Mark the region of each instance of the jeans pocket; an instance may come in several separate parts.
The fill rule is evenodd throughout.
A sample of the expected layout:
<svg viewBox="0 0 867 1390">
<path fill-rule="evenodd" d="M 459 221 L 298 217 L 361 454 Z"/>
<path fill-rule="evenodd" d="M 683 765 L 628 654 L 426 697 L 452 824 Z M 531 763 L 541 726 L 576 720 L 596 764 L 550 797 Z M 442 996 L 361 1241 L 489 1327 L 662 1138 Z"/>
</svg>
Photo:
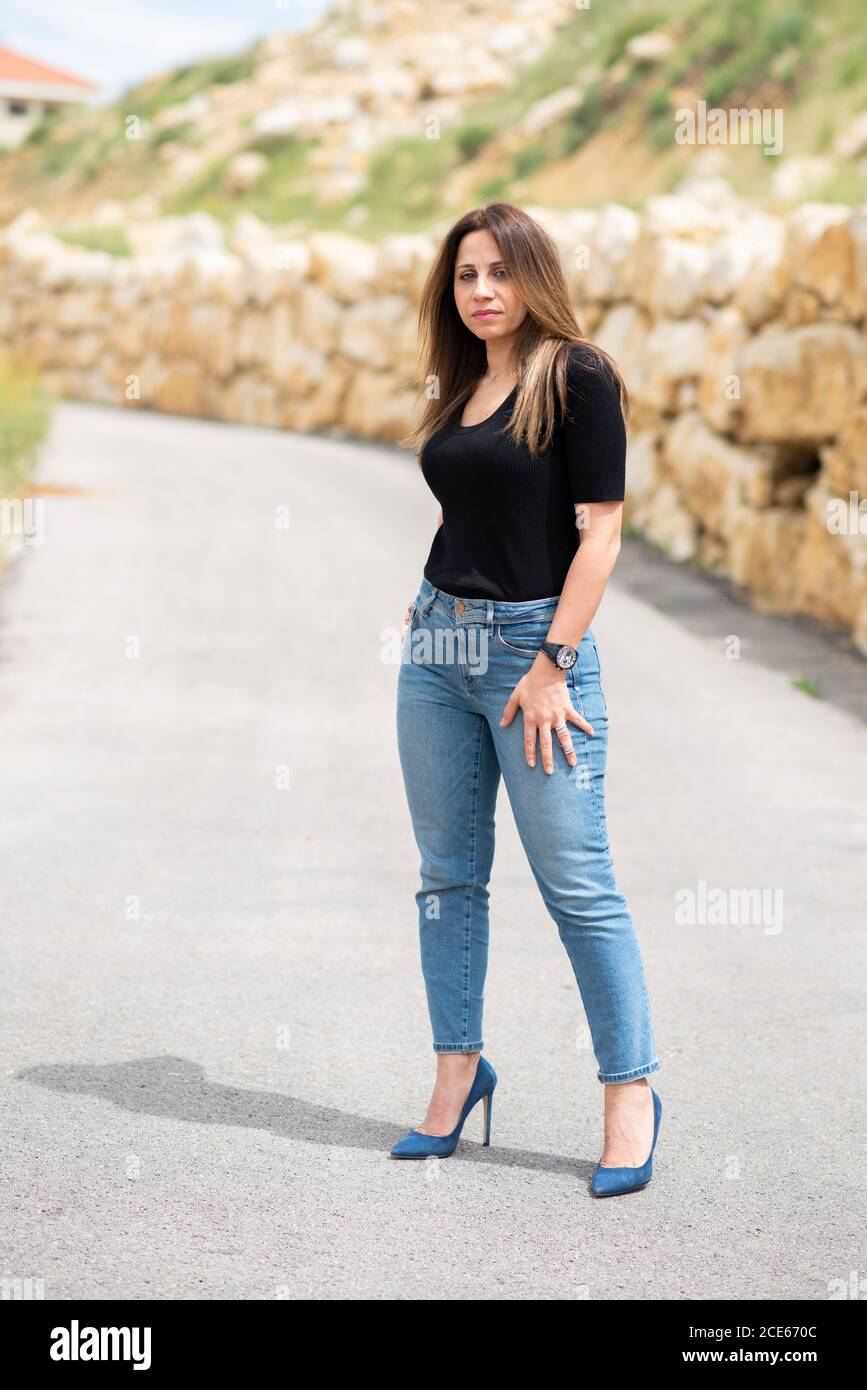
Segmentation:
<svg viewBox="0 0 867 1390">
<path fill-rule="evenodd" d="M 536 659 L 541 643 L 545 641 L 554 614 L 534 619 L 525 619 L 515 622 L 498 623 L 495 628 L 495 636 L 498 644 L 508 652 L 532 660 Z"/>
</svg>

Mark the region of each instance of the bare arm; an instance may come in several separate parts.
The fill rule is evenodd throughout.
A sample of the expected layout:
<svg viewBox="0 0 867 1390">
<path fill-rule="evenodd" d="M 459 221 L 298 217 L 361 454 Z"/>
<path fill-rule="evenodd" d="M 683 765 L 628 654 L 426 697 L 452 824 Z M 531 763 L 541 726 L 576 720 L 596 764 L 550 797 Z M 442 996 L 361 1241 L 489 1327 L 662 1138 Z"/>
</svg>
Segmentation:
<svg viewBox="0 0 867 1390">
<path fill-rule="evenodd" d="M 623 503 L 619 501 L 575 504 L 576 523 L 581 529 L 580 544 L 567 574 L 559 603 L 546 639 L 578 647 L 599 606 L 608 580 L 619 554 Z M 550 660 L 541 653 L 537 660 L 540 666 Z"/>
</svg>

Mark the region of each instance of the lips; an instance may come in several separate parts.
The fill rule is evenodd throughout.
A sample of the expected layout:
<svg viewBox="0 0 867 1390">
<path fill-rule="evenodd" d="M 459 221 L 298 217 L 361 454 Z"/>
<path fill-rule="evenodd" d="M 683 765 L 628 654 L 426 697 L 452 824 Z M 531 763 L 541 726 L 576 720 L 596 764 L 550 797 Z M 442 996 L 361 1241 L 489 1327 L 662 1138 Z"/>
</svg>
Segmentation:
<svg viewBox="0 0 867 1390">
<path fill-rule="evenodd" d="M 492 318 L 500 315 L 501 311 L 492 311 L 477 311 L 473 313 L 472 317 L 487 318 Z"/>
</svg>

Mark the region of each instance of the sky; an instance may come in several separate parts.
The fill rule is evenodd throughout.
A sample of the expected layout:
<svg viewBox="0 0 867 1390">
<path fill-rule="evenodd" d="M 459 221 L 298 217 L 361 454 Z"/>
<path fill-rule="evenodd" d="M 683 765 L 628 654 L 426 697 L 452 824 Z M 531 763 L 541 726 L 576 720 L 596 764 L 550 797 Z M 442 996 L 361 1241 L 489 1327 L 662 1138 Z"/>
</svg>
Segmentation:
<svg viewBox="0 0 867 1390">
<path fill-rule="evenodd" d="M 0 0 L 0 44 L 97 84 L 100 88 L 100 100 L 113 100 L 127 87 L 146 77 L 190 61 L 238 51 L 267 32 L 301 29 L 329 8 L 329 0 Z"/>
</svg>

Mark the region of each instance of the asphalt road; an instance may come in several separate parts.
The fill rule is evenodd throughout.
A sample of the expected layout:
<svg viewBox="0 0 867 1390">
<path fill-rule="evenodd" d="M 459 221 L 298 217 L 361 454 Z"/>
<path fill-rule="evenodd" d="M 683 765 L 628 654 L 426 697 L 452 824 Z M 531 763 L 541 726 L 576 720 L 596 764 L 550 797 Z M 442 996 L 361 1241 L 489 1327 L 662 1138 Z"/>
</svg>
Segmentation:
<svg viewBox="0 0 867 1390">
<path fill-rule="evenodd" d="M 0 586 L 0 729 L 2 880 L 0 1259 L 6 1278 L 41 1280 L 45 1298 L 678 1299 L 829 1298 L 835 1281 L 867 1276 L 864 1077 L 867 738 L 856 712 L 796 689 L 806 639 L 797 627 L 742 610 L 706 580 L 626 545 L 594 622 L 610 718 L 608 817 L 614 860 L 642 941 L 661 1063 L 653 1081 L 665 1106 L 652 1183 L 642 1193 L 599 1202 L 587 1190 L 601 1147 L 602 1092 L 569 964 L 522 853 L 504 791 L 499 804 L 485 1048 L 498 1072 L 490 1150 L 480 1148 L 481 1113 L 471 1116 L 457 1154 L 445 1161 L 394 1163 L 387 1148 L 423 1117 L 434 1068 L 415 931 L 416 858 L 393 736 L 396 665 L 381 661 L 383 630 L 397 627 L 418 583 L 438 512 L 411 457 L 375 446 L 66 403 L 39 470 L 45 538 L 25 549 Z M 742 923 L 678 922 L 674 895 L 704 883 L 731 904 L 738 889 L 764 889 L 783 917 Z M 828 652 L 857 706 L 867 664 L 812 636 L 811 661 Z M 742 636 L 740 659 L 725 656 L 729 636 Z"/>
</svg>

